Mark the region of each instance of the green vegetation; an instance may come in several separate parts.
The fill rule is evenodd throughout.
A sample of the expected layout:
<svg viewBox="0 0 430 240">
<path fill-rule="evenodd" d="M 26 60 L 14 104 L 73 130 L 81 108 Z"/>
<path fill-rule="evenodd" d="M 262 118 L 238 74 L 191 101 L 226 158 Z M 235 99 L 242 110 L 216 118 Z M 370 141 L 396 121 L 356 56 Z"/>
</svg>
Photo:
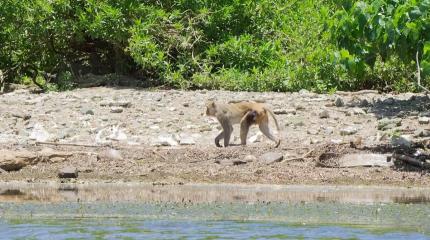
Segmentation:
<svg viewBox="0 0 430 240">
<path fill-rule="evenodd" d="M 72 88 L 75 82 L 87 73 L 129 75 L 137 78 L 142 83 L 160 84 L 187 89 L 200 88 L 257 91 L 292 91 L 304 88 L 321 92 L 329 92 L 335 90 L 356 90 L 366 88 L 403 91 L 416 89 L 416 57 L 417 53 L 422 69 L 422 84 L 428 86 L 430 82 L 430 0 L 378 0 L 374 1 L 292 0 L 233 0 L 229 1 L 191 0 L 140 1 L 134 0 L 4 0 L 0 2 L 0 68 L 4 73 L 7 82 L 24 82 L 29 80 L 47 90 L 64 90 Z"/>
</svg>

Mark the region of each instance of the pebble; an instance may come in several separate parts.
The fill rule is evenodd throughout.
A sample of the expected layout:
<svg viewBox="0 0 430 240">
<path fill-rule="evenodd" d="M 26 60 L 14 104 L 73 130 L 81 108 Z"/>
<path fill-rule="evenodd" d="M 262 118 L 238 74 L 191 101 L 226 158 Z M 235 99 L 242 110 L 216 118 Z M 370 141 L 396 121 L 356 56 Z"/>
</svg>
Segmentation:
<svg viewBox="0 0 430 240">
<path fill-rule="evenodd" d="M 415 136 L 418 137 L 430 137 L 430 130 L 426 129 L 417 129 L 414 133 Z"/>
<path fill-rule="evenodd" d="M 398 136 L 393 136 L 391 139 L 391 143 L 394 147 L 409 148 L 411 147 L 412 143 L 412 136 L 408 135 L 402 135 Z"/>
<path fill-rule="evenodd" d="M 112 107 L 110 112 L 113 113 L 122 113 L 123 112 L 123 108 L 119 107 Z"/>
<path fill-rule="evenodd" d="M 337 97 L 335 101 L 335 106 L 338 107 L 343 107 L 345 105 L 343 99 L 341 97 Z"/>
<path fill-rule="evenodd" d="M 112 148 L 110 148 L 98 154 L 97 157 L 98 160 L 114 160 L 112 161 L 119 160 L 123 160 L 123 158 L 120 151 Z"/>
<path fill-rule="evenodd" d="M 178 144 L 178 142 L 170 135 L 159 135 L 156 140 L 152 142 L 152 145 L 155 146 L 177 146 Z"/>
<path fill-rule="evenodd" d="M 12 113 L 12 116 L 17 118 L 21 118 L 22 119 L 27 120 L 31 118 L 31 115 L 26 113 L 20 113 L 14 112 L 16 113 Z"/>
<path fill-rule="evenodd" d="M 94 111 L 91 109 L 86 108 L 82 108 L 81 111 L 82 114 L 93 115 L 94 115 Z"/>
<path fill-rule="evenodd" d="M 358 131 L 358 129 L 356 127 L 350 126 L 348 127 L 347 127 L 343 129 L 340 130 L 340 134 L 341 136 L 350 135 L 356 134 Z"/>
<path fill-rule="evenodd" d="M 294 109 L 274 109 L 273 112 L 278 115 L 286 114 L 290 114 L 294 115 L 296 114 L 296 110 Z"/>
<path fill-rule="evenodd" d="M 310 93 L 309 91 L 305 89 L 301 89 L 299 92 L 300 95 L 306 95 Z"/>
<path fill-rule="evenodd" d="M 33 127 L 33 129 L 30 134 L 29 138 L 33 140 L 39 141 L 41 142 L 46 141 L 50 138 L 50 134 L 45 130 L 42 124 L 38 123 L 36 123 Z"/>
<path fill-rule="evenodd" d="M 299 104 L 295 105 L 295 107 L 296 111 L 305 110 L 305 107 L 303 106 L 304 105 Z"/>
<path fill-rule="evenodd" d="M 359 108 L 355 108 L 351 111 L 355 114 L 353 115 L 363 115 L 367 113 L 363 110 L 364 109 Z"/>
<path fill-rule="evenodd" d="M 258 158 L 253 155 L 248 155 L 246 156 L 245 156 L 243 160 L 246 162 L 253 162 L 257 160 L 257 159 Z"/>
<path fill-rule="evenodd" d="M 382 102 L 385 104 L 389 105 L 393 105 L 395 102 L 394 98 L 390 97 L 386 99 Z"/>
<path fill-rule="evenodd" d="M 271 164 L 277 162 L 279 162 L 283 160 L 283 155 L 282 153 L 274 152 L 269 152 L 264 154 L 259 157 L 259 161 L 263 162 L 267 164 Z"/>
<path fill-rule="evenodd" d="M 384 130 L 384 126 L 385 127 L 388 125 L 397 126 L 401 126 L 402 122 L 402 119 L 398 118 L 391 119 L 387 118 L 384 118 L 378 121 L 378 130 Z"/>
<path fill-rule="evenodd" d="M 185 134 L 180 134 L 179 139 L 179 144 L 182 145 L 195 145 L 196 143 L 193 138 L 193 137 L 190 136 Z"/>
<path fill-rule="evenodd" d="M 77 168 L 73 167 L 66 167 L 59 170 L 58 175 L 59 178 L 77 178 L 78 176 L 78 172 Z"/>
<path fill-rule="evenodd" d="M 319 115 L 320 118 L 329 118 L 330 116 L 328 110 L 324 110 L 320 112 Z"/>
<path fill-rule="evenodd" d="M 419 125 L 420 124 L 428 124 L 430 122 L 430 118 L 428 117 L 422 117 L 418 118 Z"/>
<path fill-rule="evenodd" d="M 261 134 L 263 133 L 259 132 L 258 133 L 252 136 L 248 139 L 248 142 L 253 143 L 257 142 L 261 142 L 262 140 L 263 135 Z"/>
<path fill-rule="evenodd" d="M 132 106 L 131 102 L 129 101 L 118 101 L 116 102 L 110 102 L 109 105 L 111 107 L 119 107 L 128 108 Z"/>
</svg>

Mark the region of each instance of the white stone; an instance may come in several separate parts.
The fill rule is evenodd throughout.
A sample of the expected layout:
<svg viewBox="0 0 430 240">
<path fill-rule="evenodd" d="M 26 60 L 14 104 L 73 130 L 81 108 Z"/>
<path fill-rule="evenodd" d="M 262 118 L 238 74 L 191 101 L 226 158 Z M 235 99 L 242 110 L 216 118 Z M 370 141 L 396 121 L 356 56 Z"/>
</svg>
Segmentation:
<svg viewBox="0 0 430 240">
<path fill-rule="evenodd" d="M 430 118 L 428 117 L 422 117 L 418 118 L 419 125 L 420 124 L 428 124 L 430 122 Z"/>
<path fill-rule="evenodd" d="M 38 123 L 36 123 L 33 127 L 33 129 L 31 133 L 30 134 L 29 138 L 33 140 L 39 141 L 41 142 L 46 141 L 50 138 L 50 134 L 45 130 L 42 124 Z"/>
</svg>

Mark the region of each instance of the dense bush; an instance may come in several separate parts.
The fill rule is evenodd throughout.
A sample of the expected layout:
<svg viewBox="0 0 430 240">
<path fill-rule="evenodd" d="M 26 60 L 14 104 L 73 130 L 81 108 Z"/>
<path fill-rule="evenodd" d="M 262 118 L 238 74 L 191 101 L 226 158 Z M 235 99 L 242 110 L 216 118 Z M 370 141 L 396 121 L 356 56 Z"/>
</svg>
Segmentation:
<svg viewBox="0 0 430 240">
<path fill-rule="evenodd" d="M 377 0 L 375 1 L 343 1 L 341 10 L 337 11 L 329 22 L 333 40 L 341 50 L 335 56 L 336 61 L 342 64 L 348 71 L 350 76 L 356 80 L 352 88 L 371 87 L 376 87 L 400 90 L 414 89 L 413 81 L 416 70 L 416 57 L 421 60 L 423 74 L 428 84 L 430 73 L 430 0 Z"/>
<path fill-rule="evenodd" d="M 19 82 L 29 79 L 44 88 L 61 90 L 70 88 L 86 73 L 101 74 L 113 73 L 133 76 L 143 83 L 163 84 L 183 88 L 201 88 L 258 91 L 289 91 L 304 88 L 325 92 L 337 89 L 350 90 L 365 88 L 376 88 L 402 90 L 413 90 L 415 57 L 417 51 L 423 68 L 423 77 L 428 80 L 430 64 L 429 23 L 429 0 L 341 1 L 319 0 L 264 0 L 260 1 L 242 0 L 219 1 L 201 0 L 154 1 L 124 0 L 4 0 L 0 2 L 0 69 L 4 71 L 7 82 Z"/>
</svg>

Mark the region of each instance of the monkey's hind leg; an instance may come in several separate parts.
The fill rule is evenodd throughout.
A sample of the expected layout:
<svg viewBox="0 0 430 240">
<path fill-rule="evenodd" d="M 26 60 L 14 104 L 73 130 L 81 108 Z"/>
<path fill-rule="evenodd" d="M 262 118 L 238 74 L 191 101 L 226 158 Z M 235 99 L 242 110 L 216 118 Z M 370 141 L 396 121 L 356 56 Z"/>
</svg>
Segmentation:
<svg viewBox="0 0 430 240">
<path fill-rule="evenodd" d="M 271 140 L 275 142 L 276 143 L 275 148 L 279 146 L 280 144 L 280 139 L 277 139 L 271 132 L 269 127 L 268 122 L 262 122 L 259 126 L 259 128 L 263 134 Z"/>
<path fill-rule="evenodd" d="M 256 116 L 256 112 L 254 111 L 248 111 L 241 120 L 240 125 L 240 135 L 241 143 L 242 145 L 246 145 L 247 137 L 249 130 L 250 126 L 254 123 L 255 123 Z"/>
</svg>

